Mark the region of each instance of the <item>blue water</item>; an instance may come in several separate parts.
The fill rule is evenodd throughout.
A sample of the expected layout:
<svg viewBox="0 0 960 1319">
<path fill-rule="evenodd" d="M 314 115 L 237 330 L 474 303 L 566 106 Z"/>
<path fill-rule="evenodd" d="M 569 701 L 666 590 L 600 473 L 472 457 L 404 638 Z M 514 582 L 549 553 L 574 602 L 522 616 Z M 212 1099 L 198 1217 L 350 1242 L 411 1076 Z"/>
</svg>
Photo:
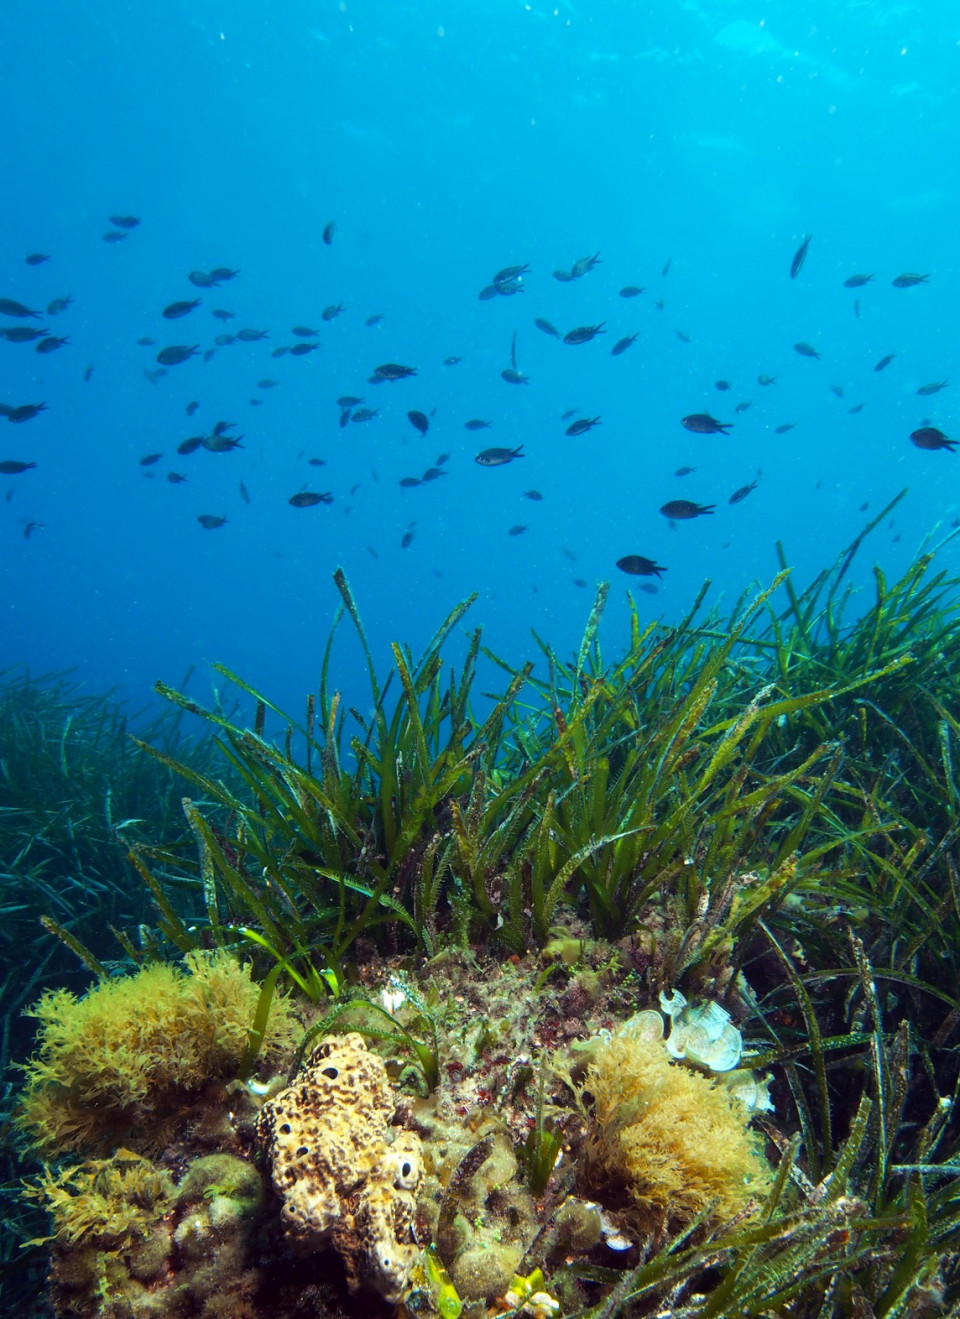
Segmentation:
<svg viewBox="0 0 960 1319">
<path fill-rule="evenodd" d="M 65 313 L 30 322 L 70 341 L 45 357 L 31 344 L 0 342 L 0 402 L 45 402 L 49 410 L 19 426 L 0 419 L 0 459 L 36 462 L 36 469 L 0 479 L 3 598 L 0 667 L 76 668 L 84 683 L 143 701 L 157 677 L 176 685 L 194 664 L 193 692 L 209 692 L 208 661 L 222 661 L 282 704 L 302 708 L 338 601 L 331 573 L 345 568 L 382 664 L 392 639 L 420 648 L 456 601 L 477 591 L 472 620 L 512 663 L 537 655 L 531 627 L 563 653 L 577 642 L 598 580 L 614 581 L 604 636 L 612 652 L 625 642 L 629 588 L 644 618 L 680 617 L 707 576 L 717 601 L 773 576 L 780 539 L 801 585 L 832 560 L 900 488 L 911 492 L 864 546 L 853 579 L 868 585 L 872 563 L 901 572 L 928 533 L 943 537 L 958 512 L 957 456 L 914 448 L 908 435 L 923 422 L 956 427 L 959 28 L 948 5 L 813 2 L 636 4 L 624 0 L 330 3 L 326 0 L 6 3 L 3 10 L 0 294 L 39 309 L 70 293 Z M 232 344 L 147 379 L 164 345 L 200 345 L 241 326 L 268 330 L 267 341 Z M 178 457 L 176 445 L 223 419 L 236 422 L 243 449 Z M 477 294 L 503 266 L 530 263 L 521 293 L 481 302 Z M 605 335 L 568 347 L 535 328 L 535 316 L 566 330 L 605 321 Z M 676 497 L 717 505 L 714 515 L 671 525 L 658 509 Z M 318 352 L 273 359 L 297 323 L 320 329 Z M 615 560 L 633 552 L 667 566 L 662 580 L 624 577 Z M 340 428 L 336 398 L 361 394 L 380 417 Z M 734 425 L 728 436 L 689 434 L 679 419 L 700 410 Z M 481 447 L 524 445 L 524 459 L 488 470 L 473 461 Z M 218 289 L 194 289 L 187 273 L 222 265 L 241 272 Z M 416 378 L 373 386 L 367 377 L 384 361 L 416 366 Z M 336 681 L 357 683 L 358 648 L 343 640 Z M 333 492 L 333 504 L 297 510 L 287 500 L 301 489 Z M 603 422 L 579 440 L 565 437 L 567 409 Z M 551 274 L 599 251 L 601 265 L 565 284 Z M 116 213 L 142 220 L 121 243 L 102 240 Z M 199 295 L 203 304 L 181 321 L 161 318 L 166 304 Z M 444 451 L 447 477 L 404 491 Z M 525 386 L 504 383 L 514 331 Z M 929 283 L 899 291 L 890 282 L 903 271 L 929 274 Z M 789 262 L 807 233 L 810 254 L 795 280 Z M 431 416 L 425 438 L 407 421 L 410 408 Z M 759 486 L 738 505 L 727 500 L 760 472 Z M 859 292 L 842 287 L 855 272 L 876 276 Z M 949 387 L 927 399 L 916 388 L 946 378 Z M 217 531 L 200 529 L 201 513 L 228 519 Z M 638 341 L 619 357 L 609 349 L 630 332 Z M 822 361 L 798 356 L 796 341 L 816 346 Z M 491 420 L 489 431 L 464 430 L 471 416 Z M 324 323 L 322 309 L 343 301 L 343 315 Z M 228 326 L 211 317 L 213 307 L 237 313 Z"/>
</svg>

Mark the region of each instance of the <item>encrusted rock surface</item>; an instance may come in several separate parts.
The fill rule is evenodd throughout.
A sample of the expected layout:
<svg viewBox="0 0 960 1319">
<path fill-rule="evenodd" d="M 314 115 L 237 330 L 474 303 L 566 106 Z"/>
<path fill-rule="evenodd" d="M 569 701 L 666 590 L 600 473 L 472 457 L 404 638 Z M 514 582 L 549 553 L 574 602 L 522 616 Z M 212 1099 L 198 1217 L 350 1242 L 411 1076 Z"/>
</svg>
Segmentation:
<svg viewBox="0 0 960 1319">
<path fill-rule="evenodd" d="M 418 1249 L 414 1235 L 415 1197 L 423 1172 L 420 1140 L 414 1133 L 390 1129 L 396 1101 L 383 1061 L 368 1051 L 360 1034 L 352 1033 L 323 1040 L 295 1082 L 262 1107 L 258 1123 L 258 1137 L 269 1159 L 274 1187 L 283 1201 L 281 1214 L 287 1239 L 298 1254 L 306 1254 L 332 1244 L 342 1256 L 351 1290 L 365 1285 L 393 1303 L 399 1300 Z"/>
</svg>

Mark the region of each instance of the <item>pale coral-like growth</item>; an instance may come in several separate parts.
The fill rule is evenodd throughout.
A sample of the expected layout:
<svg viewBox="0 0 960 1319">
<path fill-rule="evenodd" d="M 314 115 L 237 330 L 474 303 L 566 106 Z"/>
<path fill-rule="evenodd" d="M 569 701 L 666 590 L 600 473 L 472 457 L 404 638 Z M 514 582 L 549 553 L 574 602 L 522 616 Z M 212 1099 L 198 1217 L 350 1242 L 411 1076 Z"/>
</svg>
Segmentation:
<svg viewBox="0 0 960 1319">
<path fill-rule="evenodd" d="M 259 1138 L 269 1157 L 274 1185 L 283 1202 L 281 1215 L 289 1242 L 302 1254 L 332 1243 L 343 1258 L 351 1291 L 364 1284 L 394 1303 L 400 1298 L 417 1252 L 414 1233 L 415 1195 L 423 1170 L 420 1140 L 413 1132 L 392 1132 L 389 1123 L 397 1103 L 382 1059 L 368 1051 L 359 1033 L 326 1039 L 313 1053 L 297 1081 L 262 1107 L 258 1128 Z"/>
<path fill-rule="evenodd" d="M 596 1047 L 586 1075 L 585 1089 L 593 1098 L 593 1126 L 587 1149 L 587 1181 L 600 1198 L 611 1187 L 627 1195 L 638 1221 L 658 1221 L 679 1228 L 715 1201 L 711 1221 L 722 1222 L 747 1209 L 751 1200 L 760 1200 L 772 1183 L 773 1174 L 762 1153 L 759 1138 L 748 1128 L 748 1113 L 725 1085 L 670 1060 L 661 1044 L 620 1031 Z"/>
<path fill-rule="evenodd" d="M 248 970 L 226 952 L 188 954 L 186 972 L 170 964 L 150 964 L 132 975 L 102 981 L 81 998 L 65 990 L 48 991 L 27 1013 L 39 1020 L 38 1053 L 23 1067 L 27 1080 L 19 1114 L 20 1125 L 40 1152 L 59 1155 L 69 1151 L 109 1151 L 124 1143 L 146 1152 L 162 1145 L 165 1124 L 185 1110 L 208 1085 L 236 1077 L 244 1062 L 260 990 Z M 291 1043 L 295 1023 L 286 998 L 276 995 L 261 1053 L 269 1064 Z"/>
</svg>

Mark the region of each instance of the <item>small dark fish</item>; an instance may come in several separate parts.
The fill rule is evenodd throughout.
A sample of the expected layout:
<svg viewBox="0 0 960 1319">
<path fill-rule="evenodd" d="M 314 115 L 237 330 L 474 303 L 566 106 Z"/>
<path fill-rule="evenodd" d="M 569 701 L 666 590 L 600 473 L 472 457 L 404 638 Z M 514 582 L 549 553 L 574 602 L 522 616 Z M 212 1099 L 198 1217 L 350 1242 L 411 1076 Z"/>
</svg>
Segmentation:
<svg viewBox="0 0 960 1319">
<path fill-rule="evenodd" d="M 125 240 L 129 236 L 125 233 L 114 230 L 106 232 L 102 236 L 102 241 L 111 244 L 115 244 Z"/>
<path fill-rule="evenodd" d="M 819 360 L 821 356 L 820 352 L 810 345 L 804 342 L 798 342 L 793 345 L 795 352 L 802 356 Z"/>
<path fill-rule="evenodd" d="M 324 226 L 322 233 L 323 241 L 325 245 L 331 245 L 335 236 L 336 228 L 335 222 L 331 221 Z"/>
<path fill-rule="evenodd" d="M 291 333 L 298 338 L 315 338 L 319 336 L 319 332 L 313 328 L 303 325 L 293 326 Z"/>
<path fill-rule="evenodd" d="M 561 547 L 562 552 L 567 559 L 571 561 L 577 561 L 577 554 L 566 546 Z"/>
<path fill-rule="evenodd" d="M 240 443 L 242 436 L 233 437 L 223 434 L 215 434 L 202 437 L 201 444 L 207 451 L 217 453 L 224 453 L 244 446 Z"/>
<path fill-rule="evenodd" d="M 735 505 L 745 499 L 753 490 L 757 488 L 759 477 L 752 482 L 737 489 L 730 497 L 728 501 L 731 505 Z"/>
<path fill-rule="evenodd" d="M 592 419 L 584 418 L 580 418 L 573 422 L 566 428 L 565 433 L 568 437 L 575 437 L 583 434 L 587 432 L 597 425 L 602 424 L 602 418 L 598 416 Z"/>
<path fill-rule="evenodd" d="M 321 315 L 323 321 L 328 322 L 334 319 L 342 313 L 344 309 L 343 303 L 332 305 L 328 305 L 323 311 Z"/>
<path fill-rule="evenodd" d="M 30 462 L 22 462 L 14 460 L 5 460 L 0 463 L 0 474 L 7 475 L 17 475 L 36 467 L 36 463 Z"/>
<path fill-rule="evenodd" d="M 148 467 L 154 465 L 163 457 L 163 453 L 155 452 L 144 456 L 139 461 L 139 465 L 142 467 Z"/>
<path fill-rule="evenodd" d="M 910 437 L 913 444 L 919 448 L 932 451 L 946 449 L 952 452 L 960 441 L 948 438 L 945 433 L 935 427 L 925 426 L 911 432 Z"/>
<path fill-rule="evenodd" d="M 228 431 L 236 426 L 236 423 L 232 423 L 221 420 L 218 420 L 213 429 L 213 434 L 219 436 L 224 434 Z"/>
<path fill-rule="evenodd" d="M 647 576 L 655 576 L 659 578 L 666 569 L 665 566 L 659 565 L 652 559 L 641 555 L 629 554 L 616 561 L 616 566 L 622 571 L 630 575 Z"/>
<path fill-rule="evenodd" d="M 6 328 L 0 328 L 0 338 L 12 343 L 18 343 L 29 342 L 42 339 L 48 334 L 47 330 L 23 326 L 15 326 Z"/>
<path fill-rule="evenodd" d="M 420 478 L 412 477 L 406 476 L 408 477 L 401 478 L 398 483 L 403 489 L 418 487 L 422 482 Z"/>
<path fill-rule="evenodd" d="M 524 264 L 512 266 L 500 270 L 493 278 L 493 284 L 499 287 L 506 284 L 512 284 L 522 279 L 523 275 L 529 272 L 530 268 L 529 262 Z"/>
<path fill-rule="evenodd" d="M 235 318 L 235 313 L 227 310 L 219 309 L 215 309 L 211 312 L 213 316 L 222 322 L 225 323 Z"/>
<path fill-rule="evenodd" d="M 199 407 L 199 401 L 191 401 L 186 406 L 185 410 L 187 415 L 191 417 L 195 414 Z"/>
<path fill-rule="evenodd" d="M 38 266 L 45 263 L 50 260 L 50 255 L 36 252 L 26 256 L 25 261 L 29 266 Z"/>
<path fill-rule="evenodd" d="M 715 388 L 721 392 L 729 391 L 731 388 L 731 384 L 725 380 L 719 380 L 715 382 Z"/>
<path fill-rule="evenodd" d="M 276 387 L 278 383 L 277 381 L 271 378 L 263 378 L 257 382 L 257 389 L 267 390 Z"/>
<path fill-rule="evenodd" d="M 858 299 L 854 301 L 853 308 L 855 316 L 859 319 L 860 317 L 860 300 Z"/>
<path fill-rule="evenodd" d="M 565 422 L 575 415 L 577 408 L 571 408 L 564 411 L 561 415 L 560 420 Z"/>
<path fill-rule="evenodd" d="M 553 273 L 553 278 L 559 282 L 571 282 L 575 277 L 572 273 L 561 270 L 555 270 Z"/>
<path fill-rule="evenodd" d="M 582 258 L 577 260 L 573 265 L 571 269 L 571 276 L 575 279 L 580 278 L 591 270 L 598 264 L 600 264 L 599 251 L 592 256 Z"/>
<path fill-rule="evenodd" d="M 425 435 L 429 428 L 429 418 L 421 411 L 414 410 L 408 411 L 407 416 L 411 424 L 421 435 Z"/>
<path fill-rule="evenodd" d="M 189 273 L 188 279 L 194 286 L 202 288 L 211 288 L 215 286 L 215 282 L 212 277 L 204 272 L 196 270 Z"/>
<path fill-rule="evenodd" d="M 621 338 L 614 346 L 611 350 L 611 355 L 615 356 L 620 355 L 630 348 L 638 337 L 638 332 L 634 334 Z"/>
<path fill-rule="evenodd" d="M 917 395 L 924 396 L 929 396 L 937 393 L 948 385 L 947 379 L 942 381 L 929 383 L 921 386 L 915 391 Z"/>
<path fill-rule="evenodd" d="M 23 534 L 25 539 L 29 539 L 34 530 L 43 530 L 45 525 L 35 521 L 30 521 L 25 524 Z"/>
<path fill-rule="evenodd" d="M 890 353 L 881 358 L 874 367 L 874 372 L 879 372 L 885 369 L 894 359 L 896 355 L 895 353 Z"/>
<path fill-rule="evenodd" d="M 342 409 L 355 407 L 363 403 L 364 399 L 358 396 L 344 395 L 336 399 L 337 405 Z"/>
<path fill-rule="evenodd" d="M 333 495 L 329 492 L 319 492 L 301 491 L 288 500 L 289 505 L 298 508 L 303 508 L 315 506 L 319 504 L 328 504 L 333 502 Z"/>
<path fill-rule="evenodd" d="M 227 518 L 208 514 L 203 514 L 198 516 L 197 520 L 203 529 L 209 530 L 219 528 L 226 524 Z"/>
<path fill-rule="evenodd" d="M 351 419 L 353 422 L 362 423 L 369 421 L 375 418 L 379 415 L 379 409 L 360 408 L 353 412 Z"/>
<path fill-rule="evenodd" d="M 534 321 L 535 326 L 548 335 L 557 338 L 561 337 L 559 331 L 548 321 L 543 318 L 537 317 Z"/>
<path fill-rule="evenodd" d="M 450 475 L 441 467 L 434 466 L 425 471 L 421 479 L 422 483 L 426 483 Z"/>
<path fill-rule="evenodd" d="M 166 366 L 172 366 L 181 364 L 197 353 L 199 349 L 198 344 L 191 347 L 179 345 L 174 345 L 163 349 L 157 355 L 156 359 L 159 364 Z"/>
<path fill-rule="evenodd" d="M 472 431 L 477 431 L 483 429 L 490 428 L 491 424 L 490 422 L 482 419 L 470 419 L 465 424 L 465 428 Z"/>
<path fill-rule="evenodd" d="M 304 356 L 317 350 L 319 345 L 315 343 L 306 343 L 302 342 L 294 345 L 289 348 L 290 355 L 297 357 Z"/>
<path fill-rule="evenodd" d="M 504 369 L 501 373 L 501 378 L 508 383 L 515 384 L 525 384 L 529 383 L 529 377 L 522 374 L 518 369 L 512 367 Z"/>
<path fill-rule="evenodd" d="M 244 502 L 249 505 L 251 501 L 248 490 L 243 480 L 240 480 L 238 486 L 240 495 Z"/>
<path fill-rule="evenodd" d="M 682 466 L 674 471 L 674 476 L 681 477 L 691 474 L 697 470 L 694 466 Z"/>
<path fill-rule="evenodd" d="M 441 453 L 436 460 L 436 465 L 441 466 L 445 465 L 449 461 L 450 455 L 447 453 Z"/>
<path fill-rule="evenodd" d="M 412 529 L 408 529 L 403 535 L 400 543 L 401 549 L 406 549 L 413 542 L 415 532 Z"/>
<path fill-rule="evenodd" d="M 462 358 L 457 356 L 449 356 L 443 360 L 443 365 L 448 366 L 459 364 L 462 360 Z"/>
<path fill-rule="evenodd" d="M 662 269 L 661 274 L 664 278 L 668 274 L 671 266 L 672 258 L 668 258 L 663 268 Z"/>
<path fill-rule="evenodd" d="M 524 457 L 522 444 L 515 449 L 500 447 L 493 447 L 483 450 L 475 456 L 475 461 L 480 465 L 490 467 L 505 465 L 517 458 Z"/>
<path fill-rule="evenodd" d="M 71 295 L 66 296 L 53 299 L 47 306 L 47 311 L 48 315 L 56 315 L 60 314 L 72 304 L 73 300 Z"/>
<path fill-rule="evenodd" d="M 188 479 L 186 476 L 173 471 L 167 473 L 167 481 L 172 484 L 186 483 Z"/>
<path fill-rule="evenodd" d="M 396 363 L 387 363 L 376 367 L 373 374 L 378 380 L 393 381 L 404 379 L 417 375 L 417 369 Z"/>
<path fill-rule="evenodd" d="M 869 506 L 869 501 L 864 501 L 858 508 L 858 512 L 863 512 L 868 510 Z"/>
<path fill-rule="evenodd" d="M 589 585 L 584 579 L 580 578 L 576 578 L 572 580 L 572 584 L 579 588 L 584 589 Z"/>
<path fill-rule="evenodd" d="M 862 411 L 864 404 L 862 402 L 848 409 L 848 415 L 854 415 Z"/>
<path fill-rule="evenodd" d="M 710 414 L 698 413 L 687 415 L 681 419 L 681 424 L 689 431 L 700 434 L 710 434 L 717 433 L 726 434 L 731 429 L 732 423 L 722 423 L 715 419 Z"/>
<path fill-rule="evenodd" d="M 683 331 L 676 329 L 675 332 L 677 338 L 682 342 L 688 344 L 691 342 L 691 337 Z"/>
<path fill-rule="evenodd" d="M 6 298 L 0 298 L 0 314 L 15 318 L 27 319 L 26 318 L 40 319 L 40 313 L 15 300 Z"/>
<path fill-rule="evenodd" d="M 662 506 L 660 511 L 665 517 L 675 520 L 686 520 L 713 513 L 715 505 L 704 506 L 687 500 L 673 500 Z"/>
<path fill-rule="evenodd" d="M 734 406 L 734 411 L 738 414 L 742 414 L 749 410 L 751 403 L 750 401 L 743 401 Z"/>
<path fill-rule="evenodd" d="M 240 271 L 222 267 L 218 267 L 211 271 L 209 275 L 210 281 L 215 284 L 229 281 L 239 276 Z"/>
<path fill-rule="evenodd" d="M 606 322 L 602 322 L 595 326 L 584 326 L 575 328 L 563 336 L 563 343 L 571 345 L 577 345 L 591 341 L 598 335 L 606 332 L 603 328 Z"/>
<path fill-rule="evenodd" d="M 777 376 L 761 375 L 758 378 L 758 383 L 762 386 L 766 387 L 775 384 L 777 380 Z"/>
<path fill-rule="evenodd" d="M 153 338 L 149 336 L 141 336 L 136 341 L 138 346 L 154 346 L 157 341 Z"/>
<path fill-rule="evenodd" d="M 779 435 L 787 433 L 795 427 L 797 423 L 784 423 L 776 427 L 774 433 Z"/>
<path fill-rule="evenodd" d="M 120 228 L 128 230 L 138 227 L 140 223 L 140 219 L 132 215 L 111 215 L 108 217 L 110 223 Z"/>
<path fill-rule="evenodd" d="M 508 535 L 513 536 L 517 536 L 523 534 L 528 530 L 528 526 L 525 524 L 515 524 L 508 529 Z"/>
<path fill-rule="evenodd" d="M 799 274 L 804 263 L 812 236 L 808 235 L 804 239 L 801 245 L 793 256 L 790 267 L 790 278 L 793 279 Z"/>
<path fill-rule="evenodd" d="M 36 346 L 35 351 L 40 354 L 48 354 L 56 350 L 69 343 L 69 338 L 65 337 L 49 336 L 41 340 Z"/>
<path fill-rule="evenodd" d="M 643 287 L 627 285 L 619 291 L 619 296 L 623 298 L 632 298 L 640 295 L 645 291 Z"/>
<path fill-rule="evenodd" d="M 267 330 L 257 330 L 250 328 L 243 328 L 236 332 L 236 339 L 242 342 L 256 342 L 269 337 Z"/>
<path fill-rule="evenodd" d="M 478 295 L 478 299 L 482 301 L 488 301 L 498 296 L 500 289 L 494 284 L 490 284 L 481 289 Z"/>
<path fill-rule="evenodd" d="M 85 369 L 83 377 L 84 382 L 88 383 L 92 377 L 92 375 L 95 367 L 91 364 Z"/>
<path fill-rule="evenodd" d="M 651 583 L 641 583 L 639 589 L 645 593 L 650 595 L 654 595 L 658 593 L 658 587 Z"/>
<path fill-rule="evenodd" d="M 531 489 L 523 492 L 523 497 L 524 497 L 534 502 L 539 502 L 543 500 L 543 496 L 537 489 Z"/>
<path fill-rule="evenodd" d="M 7 412 L 7 420 L 13 423 L 22 423 L 33 419 L 41 412 L 47 409 L 47 405 L 42 402 L 38 404 L 26 404 L 13 407 Z"/>
<path fill-rule="evenodd" d="M 199 298 L 195 300 L 188 300 L 176 301 L 168 305 L 162 312 L 162 316 L 167 319 L 178 319 L 188 314 L 198 306 L 201 305 L 202 300 Z"/>
<path fill-rule="evenodd" d="M 830 387 L 831 391 L 835 394 L 836 397 L 840 398 L 844 397 L 844 391 L 843 387 L 838 385 L 832 384 Z"/>
<path fill-rule="evenodd" d="M 309 465 L 316 467 L 319 467 L 327 465 L 326 460 L 318 457 L 312 457 L 307 460 Z"/>
<path fill-rule="evenodd" d="M 905 273 L 893 279 L 892 283 L 893 287 L 900 289 L 913 287 L 929 281 L 929 276 L 925 274 Z"/>
<path fill-rule="evenodd" d="M 844 281 L 844 287 L 851 289 L 861 288 L 874 279 L 873 274 L 866 275 L 862 274 L 857 274 L 850 277 Z"/>
<path fill-rule="evenodd" d="M 366 327 L 374 327 L 380 324 L 384 318 L 383 313 L 376 313 L 366 318 L 364 323 Z"/>
</svg>

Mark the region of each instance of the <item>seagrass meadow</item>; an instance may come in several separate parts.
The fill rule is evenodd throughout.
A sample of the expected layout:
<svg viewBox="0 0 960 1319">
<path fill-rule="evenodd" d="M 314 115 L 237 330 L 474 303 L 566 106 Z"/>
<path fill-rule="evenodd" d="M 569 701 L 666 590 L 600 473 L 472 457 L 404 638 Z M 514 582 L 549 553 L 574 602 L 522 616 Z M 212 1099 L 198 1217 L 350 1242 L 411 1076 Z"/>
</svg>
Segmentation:
<svg viewBox="0 0 960 1319">
<path fill-rule="evenodd" d="M 602 655 L 598 635 L 608 587 L 600 585 L 577 654 L 561 657 L 539 638 L 537 660 L 516 669 L 495 657 L 458 605 L 419 657 L 396 644 L 389 674 L 377 673 L 347 578 L 336 574 L 342 606 L 303 717 L 290 717 L 225 669 L 236 704 L 207 706 L 162 685 L 171 714 L 132 733 L 112 703 L 80 697 L 62 683 L 9 679 L 1 694 L 5 1054 L 3 1302 L 16 1313 L 125 1316 L 565 1316 L 781 1316 L 828 1319 L 960 1314 L 960 1137 L 956 1109 L 960 1015 L 960 791 L 954 759 L 960 728 L 960 586 L 924 551 L 894 583 L 876 569 L 871 598 L 848 584 L 863 535 L 805 589 L 787 571 L 722 613 L 697 602 L 678 625 L 644 624 L 635 608 L 617 659 Z M 367 658 L 371 715 L 344 706 L 331 659 L 339 626 L 355 628 Z M 722 1064 L 710 1050 L 722 1034 L 733 1052 Z M 454 667 L 443 650 L 468 629 Z"/>
</svg>

